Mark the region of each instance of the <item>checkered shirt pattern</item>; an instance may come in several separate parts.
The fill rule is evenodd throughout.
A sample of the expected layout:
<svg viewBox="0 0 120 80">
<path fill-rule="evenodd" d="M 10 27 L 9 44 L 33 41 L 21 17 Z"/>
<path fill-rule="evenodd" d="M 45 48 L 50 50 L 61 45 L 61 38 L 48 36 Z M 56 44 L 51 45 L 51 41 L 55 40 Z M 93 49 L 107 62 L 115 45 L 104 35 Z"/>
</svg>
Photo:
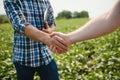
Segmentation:
<svg viewBox="0 0 120 80">
<path fill-rule="evenodd" d="M 42 65 L 46 65 L 50 63 L 53 58 L 51 51 L 50 51 L 46 45 L 41 42 L 37 42 L 29 38 L 24 35 L 24 30 L 26 26 L 26 25 L 30 24 L 37 28 L 37 29 L 42 30 L 44 27 L 44 13 L 47 7 L 48 9 L 48 22 L 50 26 L 55 26 L 55 22 L 53 14 L 53 8 L 51 6 L 50 2 L 47 0 L 4 0 L 4 7 L 7 15 L 9 19 L 13 26 L 14 32 L 14 40 L 13 57 L 13 62 L 16 62 L 21 64 L 22 65 L 33 67 L 37 67 Z"/>
</svg>

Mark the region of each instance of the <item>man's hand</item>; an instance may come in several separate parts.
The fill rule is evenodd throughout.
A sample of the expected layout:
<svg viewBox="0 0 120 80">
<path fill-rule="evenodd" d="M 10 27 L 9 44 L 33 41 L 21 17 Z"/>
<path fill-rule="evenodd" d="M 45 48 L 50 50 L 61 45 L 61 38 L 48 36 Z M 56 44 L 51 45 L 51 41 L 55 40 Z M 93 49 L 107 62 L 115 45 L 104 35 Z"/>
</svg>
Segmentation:
<svg viewBox="0 0 120 80">
<path fill-rule="evenodd" d="M 52 37 L 48 39 L 46 38 L 47 39 L 47 43 L 46 43 L 51 50 L 52 51 L 59 54 L 62 53 L 66 52 L 67 50 L 68 52 L 68 46 L 65 41 L 65 40 L 58 36 L 53 35 L 55 36 L 54 37 L 50 36 Z M 55 26 L 49 26 L 47 21 L 46 23 L 45 21 L 45 29 L 41 30 L 44 32 L 49 35 L 51 35 L 51 33 L 55 31 Z"/>
<path fill-rule="evenodd" d="M 59 54 L 64 53 L 68 51 L 68 47 L 69 47 L 67 43 L 66 45 L 67 42 L 65 40 L 58 36 L 51 37 L 52 41 L 51 40 L 51 45 L 49 46 L 50 50 L 54 52 Z M 49 41 L 50 41 L 50 40 L 49 39 Z"/>
<path fill-rule="evenodd" d="M 59 32 L 53 32 L 51 35 L 52 38 L 58 40 L 55 42 L 53 42 L 59 46 L 55 46 L 51 45 L 48 47 L 54 52 L 61 54 L 62 53 L 66 53 L 64 52 L 68 51 L 69 46 L 72 44 L 72 43 L 67 35 Z M 65 48 L 61 49 L 58 47 L 61 46 L 64 45 L 64 47 Z M 58 44 L 61 43 L 61 45 Z"/>
<path fill-rule="evenodd" d="M 57 36 L 62 38 L 67 44 L 65 45 L 70 46 L 71 46 L 72 42 L 68 36 L 66 36 L 68 35 L 60 32 L 53 32 L 53 33 L 49 35 L 52 37 Z"/>
<path fill-rule="evenodd" d="M 47 21 L 46 23 L 45 21 L 45 29 L 41 30 L 43 31 L 50 34 L 51 33 L 54 31 L 55 31 L 55 26 L 49 26 Z"/>
</svg>

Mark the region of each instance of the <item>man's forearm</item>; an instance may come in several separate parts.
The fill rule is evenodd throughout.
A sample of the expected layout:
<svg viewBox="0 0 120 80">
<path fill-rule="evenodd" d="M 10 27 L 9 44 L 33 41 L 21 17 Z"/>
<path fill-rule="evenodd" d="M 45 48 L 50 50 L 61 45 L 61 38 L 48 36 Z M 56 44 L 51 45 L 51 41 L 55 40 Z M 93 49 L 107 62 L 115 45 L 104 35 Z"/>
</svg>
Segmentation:
<svg viewBox="0 0 120 80">
<path fill-rule="evenodd" d="M 108 32 L 107 29 L 110 27 L 105 25 L 107 24 L 107 23 L 105 19 L 103 18 L 105 18 L 105 14 L 101 14 L 103 15 L 98 16 L 91 20 L 86 24 L 77 30 L 72 32 L 73 33 L 68 34 L 68 35 L 70 38 L 72 42 L 73 43 L 82 41 L 90 39 L 95 38 L 99 36 L 101 36 Z"/>
<path fill-rule="evenodd" d="M 72 42 L 73 43 L 85 40 L 96 38 L 103 35 L 107 34 L 113 31 L 120 26 L 120 21 L 119 23 L 120 19 L 120 0 L 117 0 L 116 4 L 110 9 L 112 10 L 107 11 L 107 12 L 100 15 L 91 20 L 81 28 L 77 29 L 79 30 L 73 31 L 73 32 L 68 34 L 68 35 L 70 38 Z"/>
<path fill-rule="evenodd" d="M 49 45 L 48 39 L 49 41 L 50 39 L 50 38 L 49 34 L 46 33 L 40 30 L 39 30 L 31 25 L 27 25 L 25 28 L 25 32 L 24 30 L 26 36 L 36 41 L 41 42 L 42 42 Z"/>
</svg>

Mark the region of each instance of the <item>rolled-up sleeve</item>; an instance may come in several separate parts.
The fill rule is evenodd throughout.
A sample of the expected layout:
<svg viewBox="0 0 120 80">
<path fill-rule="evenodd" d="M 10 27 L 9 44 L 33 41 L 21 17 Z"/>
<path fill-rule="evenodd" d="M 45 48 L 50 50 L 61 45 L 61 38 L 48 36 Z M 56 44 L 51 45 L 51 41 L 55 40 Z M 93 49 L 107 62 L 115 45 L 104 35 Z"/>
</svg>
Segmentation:
<svg viewBox="0 0 120 80">
<path fill-rule="evenodd" d="M 5 10 L 7 15 L 9 19 L 12 24 L 15 31 L 19 31 L 18 32 L 23 34 L 24 32 L 25 26 L 29 24 L 26 20 L 25 17 L 22 12 L 19 6 L 18 7 L 18 3 L 16 1 L 18 0 L 5 0 L 3 1 Z"/>
</svg>

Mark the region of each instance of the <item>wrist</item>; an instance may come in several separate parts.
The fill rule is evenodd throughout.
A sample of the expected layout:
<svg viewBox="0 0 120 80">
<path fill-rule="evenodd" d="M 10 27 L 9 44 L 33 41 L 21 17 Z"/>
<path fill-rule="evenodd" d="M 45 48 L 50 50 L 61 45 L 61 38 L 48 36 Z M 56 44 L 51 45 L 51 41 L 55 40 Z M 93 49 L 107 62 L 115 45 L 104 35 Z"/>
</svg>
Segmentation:
<svg viewBox="0 0 120 80">
<path fill-rule="evenodd" d="M 70 44 L 74 44 L 75 43 L 71 35 L 70 34 L 66 34 L 66 35 L 69 40 Z"/>
<path fill-rule="evenodd" d="M 39 38 L 41 39 L 41 43 L 42 42 L 45 44 L 49 46 L 50 44 L 51 39 L 50 35 L 46 33 L 43 37 Z"/>
<path fill-rule="evenodd" d="M 45 44 L 48 46 L 52 45 L 51 44 L 52 39 L 49 37 L 47 39 L 46 37 Z"/>
</svg>

